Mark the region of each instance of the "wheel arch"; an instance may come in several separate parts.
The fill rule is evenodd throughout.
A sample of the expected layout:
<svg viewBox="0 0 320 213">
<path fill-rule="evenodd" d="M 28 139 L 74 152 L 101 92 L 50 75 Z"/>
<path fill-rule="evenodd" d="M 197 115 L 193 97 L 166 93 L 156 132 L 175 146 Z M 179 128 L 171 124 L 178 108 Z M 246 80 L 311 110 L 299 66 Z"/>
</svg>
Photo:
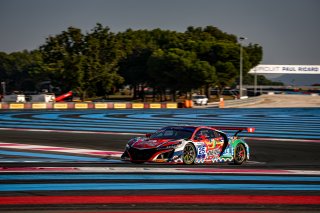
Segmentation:
<svg viewBox="0 0 320 213">
<path fill-rule="evenodd" d="M 244 141 L 240 139 L 237 140 L 232 143 L 233 155 L 233 159 L 235 159 L 235 152 L 237 151 L 235 151 L 238 145 L 240 144 L 244 146 L 245 148 L 246 153 L 245 160 L 245 161 L 249 160 L 250 156 L 250 152 L 249 145 Z"/>
<path fill-rule="evenodd" d="M 190 145 L 193 147 L 194 151 L 194 158 L 192 163 L 189 164 L 194 164 L 197 158 L 198 153 L 198 149 L 196 145 L 191 141 L 189 141 L 187 142 L 186 143 L 183 148 L 182 160 L 185 164 L 184 157 L 185 153 L 184 152 L 185 148 Z"/>
</svg>

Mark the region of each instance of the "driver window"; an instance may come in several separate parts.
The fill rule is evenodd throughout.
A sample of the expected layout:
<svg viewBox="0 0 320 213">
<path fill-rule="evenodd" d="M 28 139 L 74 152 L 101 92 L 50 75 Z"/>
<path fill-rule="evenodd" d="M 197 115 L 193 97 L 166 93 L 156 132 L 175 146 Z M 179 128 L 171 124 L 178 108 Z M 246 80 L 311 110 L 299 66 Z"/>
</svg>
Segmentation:
<svg viewBox="0 0 320 213">
<path fill-rule="evenodd" d="M 208 131 L 208 129 L 202 129 L 198 130 L 198 131 L 195 136 L 195 137 L 197 140 L 207 138 L 211 137 L 210 136 L 210 135 Z"/>
<path fill-rule="evenodd" d="M 173 136 L 174 132 L 173 130 L 166 130 L 163 134 L 163 136 Z"/>
<path fill-rule="evenodd" d="M 220 138 L 221 136 L 219 132 L 214 131 L 214 138 Z"/>
<path fill-rule="evenodd" d="M 220 132 L 214 131 L 214 136 L 215 140 L 219 141 L 221 141 L 219 142 L 224 141 L 224 137 L 219 133 Z"/>
<path fill-rule="evenodd" d="M 215 131 L 209 129 L 208 131 L 208 135 L 210 139 L 215 138 L 216 138 L 215 133 Z"/>
</svg>

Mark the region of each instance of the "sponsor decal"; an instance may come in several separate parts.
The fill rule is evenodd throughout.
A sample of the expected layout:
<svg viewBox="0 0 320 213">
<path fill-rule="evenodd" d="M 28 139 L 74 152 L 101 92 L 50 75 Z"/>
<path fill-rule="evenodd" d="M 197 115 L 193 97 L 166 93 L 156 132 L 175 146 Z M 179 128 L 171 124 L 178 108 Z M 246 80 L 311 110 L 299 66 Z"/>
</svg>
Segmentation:
<svg viewBox="0 0 320 213">
<path fill-rule="evenodd" d="M 132 106 L 133 109 L 140 109 L 144 108 L 144 104 L 142 103 L 133 103 Z"/>
<path fill-rule="evenodd" d="M 320 74 L 320 65 L 258 65 L 250 70 L 249 73 L 253 74 L 257 73 L 258 74 L 273 73 L 277 73 L 296 74 Z"/>
<path fill-rule="evenodd" d="M 55 109 L 67 109 L 68 108 L 68 104 L 66 103 L 55 103 L 54 106 Z"/>
<path fill-rule="evenodd" d="M 166 108 L 177 108 L 177 103 L 167 103 L 166 106 Z"/>
<path fill-rule="evenodd" d="M 33 103 L 32 105 L 32 109 L 46 109 L 47 107 L 46 103 Z"/>
<path fill-rule="evenodd" d="M 75 105 L 75 109 L 87 109 L 88 108 L 88 104 L 86 103 L 76 103 Z"/>
<path fill-rule="evenodd" d="M 219 156 L 220 152 L 220 148 L 215 148 L 217 149 L 209 150 L 208 152 L 208 156 L 215 157 L 215 158 Z"/>
<path fill-rule="evenodd" d="M 149 106 L 149 108 L 153 109 L 156 108 L 161 108 L 161 104 L 159 103 L 151 103 Z"/>
<path fill-rule="evenodd" d="M 95 109 L 107 109 L 108 108 L 108 104 L 106 103 L 95 103 L 94 105 Z"/>
<path fill-rule="evenodd" d="M 114 103 L 114 108 L 117 109 L 125 109 L 126 107 L 126 103 Z"/>
<path fill-rule="evenodd" d="M 9 108 L 12 109 L 24 109 L 24 104 L 21 104 L 13 103 L 9 105 Z"/>
</svg>

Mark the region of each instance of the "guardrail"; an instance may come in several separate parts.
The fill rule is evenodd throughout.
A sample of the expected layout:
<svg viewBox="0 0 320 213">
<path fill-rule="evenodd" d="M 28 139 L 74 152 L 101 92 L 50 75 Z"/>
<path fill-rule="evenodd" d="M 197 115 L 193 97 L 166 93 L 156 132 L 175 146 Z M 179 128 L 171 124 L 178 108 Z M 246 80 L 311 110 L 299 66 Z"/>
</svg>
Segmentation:
<svg viewBox="0 0 320 213">
<path fill-rule="evenodd" d="M 120 102 L 55 102 L 45 103 L 41 102 L 37 103 L 12 103 L 0 102 L 0 109 L 62 109 L 60 110 L 67 109 L 173 109 L 178 108 L 178 103 L 173 102 L 171 103 L 142 103 Z"/>
<path fill-rule="evenodd" d="M 230 108 L 244 104 L 255 103 L 259 102 L 263 100 L 259 97 L 251 97 L 253 98 L 242 99 L 228 100 L 217 102 L 208 103 L 208 105 L 197 106 L 191 104 L 190 106 L 183 103 L 172 102 L 158 103 L 146 103 L 140 102 L 142 103 L 124 102 L 51 102 L 47 103 L 43 102 L 28 102 L 24 103 L 8 102 L 0 102 L 0 109 L 10 110 L 33 109 L 57 109 L 61 110 L 66 109 L 166 109 L 189 108 Z"/>
</svg>

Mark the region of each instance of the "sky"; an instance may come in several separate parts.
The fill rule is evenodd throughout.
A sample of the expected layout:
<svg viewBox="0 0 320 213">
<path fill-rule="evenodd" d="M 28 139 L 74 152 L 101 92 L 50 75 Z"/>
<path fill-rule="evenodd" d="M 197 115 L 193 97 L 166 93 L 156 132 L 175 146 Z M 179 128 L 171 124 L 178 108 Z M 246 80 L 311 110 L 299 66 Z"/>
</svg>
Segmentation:
<svg viewBox="0 0 320 213">
<path fill-rule="evenodd" d="M 314 0 L 0 0 L 0 52 L 8 53 L 25 50 L 33 50 L 44 44 L 47 37 L 59 34 L 71 26 L 81 29 L 83 33 L 90 32 L 97 23 L 107 26 L 114 32 L 124 31 L 129 28 L 134 30 L 143 29 L 153 29 L 158 28 L 166 30 L 173 30 L 184 33 L 188 26 L 201 27 L 212 25 L 227 33 L 247 38 L 245 45 L 250 43 L 257 44 L 263 47 L 263 60 L 261 64 L 320 65 L 320 0 Z M 320 81 L 320 76 L 308 76 L 306 81 Z"/>
</svg>

